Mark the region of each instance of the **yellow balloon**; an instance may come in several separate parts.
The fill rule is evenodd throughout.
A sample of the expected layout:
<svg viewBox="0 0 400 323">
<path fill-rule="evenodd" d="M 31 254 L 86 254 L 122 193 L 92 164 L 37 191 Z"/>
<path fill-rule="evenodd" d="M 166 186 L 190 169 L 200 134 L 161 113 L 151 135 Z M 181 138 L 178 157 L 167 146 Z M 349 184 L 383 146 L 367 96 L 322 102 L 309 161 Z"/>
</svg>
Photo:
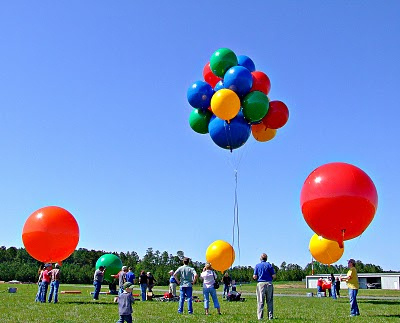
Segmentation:
<svg viewBox="0 0 400 323">
<path fill-rule="evenodd" d="M 271 129 L 266 127 L 263 123 L 258 123 L 260 124 L 255 124 L 251 126 L 252 134 L 255 139 L 260 142 L 265 142 L 270 140 L 274 138 L 277 132 L 277 130 L 275 129 Z"/>
<path fill-rule="evenodd" d="M 219 118 L 227 121 L 233 119 L 238 113 L 240 109 L 240 100 L 237 94 L 233 91 L 229 89 L 221 89 L 216 92 L 212 97 L 210 106 L 213 113 Z"/>
<path fill-rule="evenodd" d="M 210 244 L 206 251 L 206 261 L 210 263 L 214 269 L 222 272 L 228 269 L 233 263 L 235 259 L 235 252 L 232 246 L 228 242 L 221 240 L 217 240 Z"/>
<path fill-rule="evenodd" d="M 329 265 L 338 261 L 342 256 L 344 252 L 344 247 L 340 249 L 338 242 L 326 239 L 321 236 L 314 234 L 310 240 L 309 249 L 312 255 L 318 262 Z"/>
</svg>

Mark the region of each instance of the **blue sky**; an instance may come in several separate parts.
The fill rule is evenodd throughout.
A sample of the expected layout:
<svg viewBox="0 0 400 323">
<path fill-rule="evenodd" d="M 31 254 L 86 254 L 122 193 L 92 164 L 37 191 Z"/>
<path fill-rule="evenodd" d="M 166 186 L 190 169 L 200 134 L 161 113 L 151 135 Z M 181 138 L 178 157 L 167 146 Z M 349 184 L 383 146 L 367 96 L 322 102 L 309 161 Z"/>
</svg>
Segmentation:
<svg viewBox="0 0 400 323">
<path fill-rule="evenodd" d="M 361 237 L 345 242 L 345 254 L 338 263 L 344 265 L 349 257 L 379 265 L 386 270 L 400 270 L 397 253 L 390 252 L 398 249 L 400 160 L 398 142 L 400 138 L 398 97 L 400 66 L 398 1 L 276 1 L 210 1 L 170 3 L 162 0 L 145 2 L 74 1 L 33 3 L 26 1 L 1 2 L 0 7 L 0 121 L 1 224 L 0 229 L 0 245 L 22 247 L 21 232 L 26 218 L 37 209 L 49 205 L 61 206 L 73 214 L 80 225 L 80 241 L 77 247 L 109 251 L 136 251 L 142 257 L 148 247 L 175 254 L 179 250 L 197 260 L 204 261 L 206 247 L 216 239 L 232 242 L 234 191 L 234 170 L 237 165 L 240 235 L 240 255 L 234 265 L 256 265 L 261 252 L 268 253 L 270 261 L 279 265 L 284 261 L 304 266 L 312 260 L 307 247 L 312 234 L 301 213 L 299 198 L 302 185 L 309 173 L 322 164 L 337 161 L 348 162 L 361 168 L 372 178 L 378 190 L 379 204 L 374 220 Z M 271 80 L 270 100 L 284 100 L 290 111 L 289 121 L 269 143 L 260 143 L 251 139 L 233 154 L 216 146 L 208 136 L 194 133 L 187 123 L 191 109 L 186 99 L 186 92 L 191 83 L 202 78 L 202 69 L 214 51 L 226 46 L 239 55 L 248 55 Z"/>
</svg>

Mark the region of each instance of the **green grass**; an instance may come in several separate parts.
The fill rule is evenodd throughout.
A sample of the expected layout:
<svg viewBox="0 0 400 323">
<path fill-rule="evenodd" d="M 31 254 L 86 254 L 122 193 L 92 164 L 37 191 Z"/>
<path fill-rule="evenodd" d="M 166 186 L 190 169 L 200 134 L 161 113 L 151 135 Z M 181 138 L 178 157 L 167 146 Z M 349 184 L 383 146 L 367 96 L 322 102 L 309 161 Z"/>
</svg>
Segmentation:
<svg viewBox="0 0 400 323">
<path fill-rule="evenodd" d="M 400 291 L 374 290 L 359 290 L 359 305 L 362 316 L 354 318 L 349 318 L 349 303 L 347 297 L 343 297 L 335 301 L 329 298 L 305 297 L 298 297 L 311 291 L 304 288 L 304 283 L 275 283 L 274 313 L 277 320 L 295 322 L 305 321 L 310 322 L 324 321 L 329 322 L 344 322 L 348 321 L 367 322 L 400 322 Z M 95 303 L 91 301 L 92 286 L 74 285 L 61 285 L 61 290 L 79 290 L 83 293 L 77 295 L 67 294 L 59 294 L 59 304 L 42 304 L 33 302 L 38 289 L 36 285 L 13 285 L 1 284 L 0 289 L 0 322 L 116 322 L 119 318 L 117 304 L 113 303 L 113 295 L 100 295 L 100 301 Z M 133 319 L 137 322 L 257 322 L 256 311 L 255 284 L 250 284 L 237 287 L 244 295 L 246 302 L 226 302 L 220 297 L 222 316 L 218 316 L 212 307 L 210 316 L 205 316 L 202 302 L 194 303 L 194 315 L 187 315 L 187 304 L 185 304 L 185 314 L 177 315 L 178 302 L 161 302 L 157 301 L 147 302 L 135 301 Z M 161 294 L 168 289 L 165 287 L 155 287 L 155 294 Z M 19 287 L 16 294 L 6 292 L 8 287 Z M 342 290 L 343 296 L 347 295 L 347 290 Z M 200 287 L 196 287 L 195 291 L 200 292 Z M 138 294 L 138 288 L 133 292 Z M 201 294 L 194 293 L 201 298 Z M 382 297 L 390 297 L 383 300 Z M 361 298 L 367 296 L 372 298 Z M 219 289 L 219 294 L 223 290 Z M 278 296 L 283 294 L 288 296 Z"/>
</svg>

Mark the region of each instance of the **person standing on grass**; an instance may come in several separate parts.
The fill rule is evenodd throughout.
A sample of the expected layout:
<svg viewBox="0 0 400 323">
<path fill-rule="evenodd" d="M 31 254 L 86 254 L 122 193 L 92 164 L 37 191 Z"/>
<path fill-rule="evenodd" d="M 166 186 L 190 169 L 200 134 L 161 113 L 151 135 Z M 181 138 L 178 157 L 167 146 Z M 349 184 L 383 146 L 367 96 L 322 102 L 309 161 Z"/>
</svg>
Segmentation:
<svg viewBox="0 0 400 323">
<path fill-rule="evenodd" d="M 118 305 L 119 315 L 120 317 L 117 323 L 122 323 L 126 321 L 128 323 L 132 323 L 132 304 L 134 303 L 134 299 L 132 295 L 133 285 L 133 284 L 129 282 L 125 282 L 123 285 L 123 292 L 117 297 L 118 301 Z"/>
<path fill-rule="evenodd" d="M 259 320 L 263 319 L 264 304 L 266 299 L 268 313 L 268 319 L 271 320 L 273 319 L 273 286 L 272 282 L 276 277 L 275 271 L 271 264 L 267 262 L 268 256 L 264 252 L 260 257 L 261 262 L 256 265 L 254 270 L 253 279 L 257 280 L 256 294 L 257 296 L 257 315 Z"/>
<path fill-rule="evenodd" d="M 53 292 L 54 294 L 54 303 L 57 303 L 58 301 L 59 280 L 60 278 L 60 271 L 58 263 L 56 263 L 55 266 L 56 267 L 49 272 L 51 279 L 50 286 L 50 290 L 48 300 L 49 304 L 50 303 L 52 302 Z"/>
<path fill-rule="evenodd" d="M 223 298 L 225 298 L 225 292 L 227 297 L 228 296 L 229 290 L 229 288 L 231 284 L 232 280 L 228 273 L 229 272 L 226 272 L 223 277 L 222 281 L 224 285 Z"/>
<path fill-rule="evenodd" d="M 141 297 L 142 301 L 146 301 L 146 295 L 148 280 L 148 278 L 145 271 L 143 269 L 140 273 L 139 280 L 139 284 L 141 292 Z"/>
<path fill-rule="evenodd" d="M 96 270 L 94 274 L 94 280 L 93 284 L 95 288 L 94 291 L 93 300 L 97 300 L 99 299 L 99 295 L 101 288 L 102 283 L 104 278 L 104 273 L 107 267 L 101 266 Z"/>
<path fill-rule="evenodd" d="M 40 297 L 41 283 L 43 275 L 43 270 L 44 272 L 45 268 L 44 266 L 41 266 L 38 271 L 38 280 L 37 284 L 38 286 L 38 290 L 35 298 L 35 302 L 40 302 Z"/>
<path fill-rule="evenodd" d="M 156 279 L 154 277 L 151 272 L 147 272 L 148 282 L 148 291 L 151 292 L 152 292 L 152 290 L 155 285 Z"/>
<path fill-rule="evenodd" d="M 175 278 L 174 277 L 174 272 L 175 271 L 171 270 L 169 272 L 170 277 L 169 282 L 169 293 L 172 294 L 173 297 L 176 297 L 176 292 L 177 282 Z"/>
<path fill-rule="evenodd" d="M 183 309 L 185 300 L 186 297 L 188 304 L 188 313 L 193 315 L 193 306 L 192 301 L 193 303 L 192 295 L 193 285 L 196 281 L 198 276 L 194 268 L 188 266 L 190 258 L 187 257 L 183 258 L 183 266 L 179 267 L 175 272 L 174 277 L 178 284 L 180 284 L 180 296 L 179 300 L 178 313 L 181 314 L 183 313 Z"/>
<path fill-rule="evenodd" d="M 360 315 L 356 297 L 357 297 L 359 286 L 357 271 L 355 267 L 355 260 L 351 258 L 348 262 L 348 266 L 349 270 L 347 273 L 346 277 L 341 277 L 340 281 L 346 281 L 348 287 L 348 291 L 350 304 L 350 316 L 356 316 Z"/>
<path fill-rule="evenodd" d="M 336 277 L 336 281 L 335 285 L 337 297 L 340 297 L 340 281 L 339 277 Z"/>
<path fill-rule="evenodd" d="M 204 266 L 203 271 L 200 276 L 203 281 L 203 288 L 204 302 L 205 314 L 209 316 L 209 307 L 210 301 L 209 299 L 211 294 L 211 296 L 214 304 L 214 308 L 216 308 L 218 312 L 219 315 L 221 315 L 220 309 L 220 305 L 218 301 L 216 289 L 214 288 L 214 284 L 216 280 L 216 275 L 210 263 L 206 263 L 205 268 Z"/>
<path fill-rule="evenodd" d="M 40 290 L 39 299 L 40 302 L 45 303 L 46 301 L 46 297 L 48 289 L 48 287 L 50 283 L 50 277 L 49 272 L 52 268 L 52 266 L 51 264 L 47 264 L 43 267 L 45 267 L 42 273 L 42 278 L 40 286 Z"/>
<path fill-rule="evenodd" d="M 330 278 L 331 284 L 331 295 L 333 299 L 337 299 L 336 294 L 336 282 L 335 278 L 333 274 L 332 273 Z"/>
</svg>

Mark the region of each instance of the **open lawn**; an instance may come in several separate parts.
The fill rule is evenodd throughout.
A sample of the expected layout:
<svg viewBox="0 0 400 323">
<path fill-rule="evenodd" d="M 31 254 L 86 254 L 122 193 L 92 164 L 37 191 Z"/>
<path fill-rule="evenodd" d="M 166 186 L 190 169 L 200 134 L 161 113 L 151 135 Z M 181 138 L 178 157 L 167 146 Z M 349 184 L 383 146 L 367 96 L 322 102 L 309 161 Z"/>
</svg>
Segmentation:
<svg viewBox="0 0 400 323">
<path fill-rule="evenodd" d="M 352 321 L 363 322 L 400 322 L 400 291 L 374 290 L 359 290 L 359 304 L 361 316 L 353 318 L 349 318 L 349 303 L 346 296 L 335 301 L 329 298 L 305 297 L 307 292 L 316 292 L 304 288 L 304 283 L 275 283 L 274 309 L 275 319 L 282 321 L 298 322 L 302 321 L 315 322 L 319 321 L 340 322 Z M 16 285 L 0 284 L 0 322 L 116 322 L 118 318 L 118 305 L 113 302 L 113 295 L 100 295 L 99 302 L 93 302 L 90 293 L 94 287 L 86 285 L 61 285 L 60 290 L 80 290 L 82 294 L 59 294 L 59 304 L 43 304 L 34 302 L 38 286 L 23 284 Z M 138 322 L 257 322 L 256 309 L 255 284 L 238 285 L 238 291 L 242 292 L 245 302 L 226 302 L 220 297 L 222 315 L 218 316 L 212 307 L 210 316 L 205 316 L 202 302 L 194 303 L 194 315 L 187 315 L 187 304 L 185 304 L 185 314 L 177 315 L 178 302 L 162 302 L 158 301 L 144 302 L 136 301 L 133 307 L 134 312 L 133 319 Z M 154 290 L 155 294 L 162 294 L 167 291 L 167 287 L 156 287 Z M 195 295 L 202 299 L 201 288 L 195 287 Z M 17 293 L 7 293 L 8 287 L 18 287 Z M 342 295 L 347 296 L 347 290 L 342 290 Z M 133 293 L 139 293 L 139 289 L 135 289 Z M 108 290 L 105 285 L 103 291 Z M 218 289 L 220 295 L 222 290 Z"/>
</svg>

